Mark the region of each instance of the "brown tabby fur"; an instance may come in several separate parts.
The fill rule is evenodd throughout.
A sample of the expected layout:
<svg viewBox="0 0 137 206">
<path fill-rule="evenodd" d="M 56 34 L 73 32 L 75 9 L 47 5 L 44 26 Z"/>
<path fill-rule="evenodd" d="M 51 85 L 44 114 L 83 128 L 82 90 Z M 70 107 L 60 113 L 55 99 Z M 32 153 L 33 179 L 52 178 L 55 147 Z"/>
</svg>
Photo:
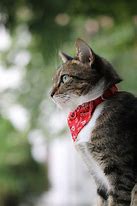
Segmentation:
<svg viewBox="0 0 137 206">
<path fill-rule="evenodd" d="M 89 153 L 99 165 L 110 184 L 109 190 L 101 181 L 97 183 L 97 192 L 100 198 L 98 202 L 99 206 L 105 205 L 112 206 L 122 206 L 137 205 L 137 197 L 134 199 L 137 193 L 137 186 L 135 186 L 137 179 L 137 98 L 133 95 L 127 92 L 121 92 L 123 91 L 117 93 L 113 96 L 105 100 L 105 107 L 96 121 L 96 123 L 92 133 L 90 141 L 82 144 L 76 147 L 84 153 L 86 147 Z M 76 108 L 78 104 L 76 100 L 87 95 L 91 94 L 103 78 L 104 84 L 103 92 L 114 84 L 120 83 L 121 79 L 109 62 L 95 54 L 85 42 L 79 39 L 78 39 L 76 44 L 77 52 L 77 56 L 73 58 L 63 53 L 60 54 L 64 62 L 59 68 L 54 78 L 54 83 L 51 95 L 54 101 L 62 107 Z M 65 74 L 65 79 L 65 83 L 63 80 Z M 134 188 L 132 193 L 133 186 Z"/>
</svg>

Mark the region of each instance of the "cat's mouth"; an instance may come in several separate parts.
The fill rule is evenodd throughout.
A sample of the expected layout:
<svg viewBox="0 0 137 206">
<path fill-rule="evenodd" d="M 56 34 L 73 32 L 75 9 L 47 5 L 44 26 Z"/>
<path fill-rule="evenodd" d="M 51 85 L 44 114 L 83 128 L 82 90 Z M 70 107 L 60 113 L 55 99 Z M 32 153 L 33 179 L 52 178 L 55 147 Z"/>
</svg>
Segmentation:
<svg viewBox="0 0 137 206">
<path fill-rule="evenodd" d="M 81 102 L 79 99 L 81 97 L 77 97 L 79 96 L 72 94 L 73 95 L 68 95 L 62 94 L 64 95 L 54 95 L 52 98 L 52 99 L 57 106 L 62 109 L 64 110 L 68 109 L 67 110 L 71 111 L 77 108 L 81 103 L 86 102 L 84 101 Z"/>
<path fill-rule="evenodd" d="M 54 95 L 52 98 L 53 102 L 58 106 L 61 108 L 63 108 L 67 106 L 70 101 L 70 96 L 68 95 L 63 95 L 65 94 L 61 95 Z"/>
</svg>

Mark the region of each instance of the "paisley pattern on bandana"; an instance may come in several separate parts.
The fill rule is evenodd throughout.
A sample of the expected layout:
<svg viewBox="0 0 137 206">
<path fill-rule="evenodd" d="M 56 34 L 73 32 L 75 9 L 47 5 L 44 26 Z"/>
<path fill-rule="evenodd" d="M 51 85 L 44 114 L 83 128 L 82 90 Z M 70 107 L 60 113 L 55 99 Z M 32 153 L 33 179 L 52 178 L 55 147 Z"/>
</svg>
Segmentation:
<svg viewBox="0 0 137 206">
<path fill-rule="evenodd" d="M 103 96 L 101 96 L 94 100 L 93 101 L 87 102 L 77 107 L 75 111 L 69 113 L 68 119 L 68 123 L 71 133 L 73 141 L 75 142 L 79 133 L 82 129 L 90 120 L 93 114 L 95 109 L 98 105 L 104 101 L 109 97 L 115 94 L 118 90 L 116 86 L 114 84 L 112 87 L 104 92 Z"/>
</svg>

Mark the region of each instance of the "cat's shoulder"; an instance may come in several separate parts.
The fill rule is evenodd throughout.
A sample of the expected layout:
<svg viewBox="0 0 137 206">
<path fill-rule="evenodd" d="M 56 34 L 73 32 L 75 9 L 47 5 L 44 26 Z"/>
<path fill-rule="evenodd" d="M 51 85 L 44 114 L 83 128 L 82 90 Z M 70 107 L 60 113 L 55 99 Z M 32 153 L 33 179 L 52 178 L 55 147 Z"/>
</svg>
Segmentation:
<svg viewBox="0 0 137 206">
<path fill-rule="evenodd" d="M 137 97 L 133 94 L 129 92 L 124 91 L 120 91 L 118 92 L 113 96 L 109 99 L 108 104 L 115 104 L 121 106 L 119 105 L 124 105 L 128 106 L 133 105 L 131 106 L 136 105 L 137 107 Z"/>
<path fill-rule="evenodd" d="M 110 123 L 116 126 L 113 127 L 116 128 L 116 127 L 120 129 L 120 131 L 125 131 L 129 132 L 136 131 L 137 133 L 137 126 L 136 128 L 137 122 L 137 98 L 132 94 L 128 92 L 123 91 L 119 91 L 119 92 L 110 98 L 105 102 L 104 107 L 100 116 L 98 119 L 98 124 L 96 125 L 100 125 L 100 122 L 107 126 L 108 129 L 110 127 Z"/>
<path fill-rule="evenodd" d="M 136 120 L 137 118 L 137 97 L 131 93 L 124 91 L 120 91 L 118 92 L 107 101 L 106 101 L 104 109 L 105 112 L 110 112 L 111 114 L 114 113 L 112 114 L 117 114 L 117 116 L 122 115 L 122 116 L 124 115 L 125 116 L 126 114 L 126 117 L 131 116 L 135 116 Z"/>
</svg>

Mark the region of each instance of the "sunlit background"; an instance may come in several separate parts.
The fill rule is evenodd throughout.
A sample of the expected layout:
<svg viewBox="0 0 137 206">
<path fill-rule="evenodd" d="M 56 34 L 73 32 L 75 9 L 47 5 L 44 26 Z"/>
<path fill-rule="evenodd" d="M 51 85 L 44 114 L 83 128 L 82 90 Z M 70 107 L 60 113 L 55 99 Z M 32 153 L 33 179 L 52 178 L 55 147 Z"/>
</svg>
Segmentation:
<svg viewBox="0 0 137 206">
<path fill-rule="evenodd" d="M 73 1 L 61 0 L 0 0 L 0 206 L 90 206 L 94 205 L 96 195 L 94 183 L 80 159 L 75 152 L 68 129 L 66 125 L 66 119 L 63 113 L 59 111 L 49 98 L 49 93 L 52 83 L 52 76 L 60 62 L 58 55 L 58 50 L 60 49 L 65 51 L 71 55 L 75 54 L 74 43 L 77 37 L 81 37 L 91 45 L 93 50 L 113 63 L 116 69 L 124 80 L 118 88 L 137 94 L 137 1 L 133 0 L 117 0 L 113 1 L 105 0 L 77 0 Z"/>
</svg>

